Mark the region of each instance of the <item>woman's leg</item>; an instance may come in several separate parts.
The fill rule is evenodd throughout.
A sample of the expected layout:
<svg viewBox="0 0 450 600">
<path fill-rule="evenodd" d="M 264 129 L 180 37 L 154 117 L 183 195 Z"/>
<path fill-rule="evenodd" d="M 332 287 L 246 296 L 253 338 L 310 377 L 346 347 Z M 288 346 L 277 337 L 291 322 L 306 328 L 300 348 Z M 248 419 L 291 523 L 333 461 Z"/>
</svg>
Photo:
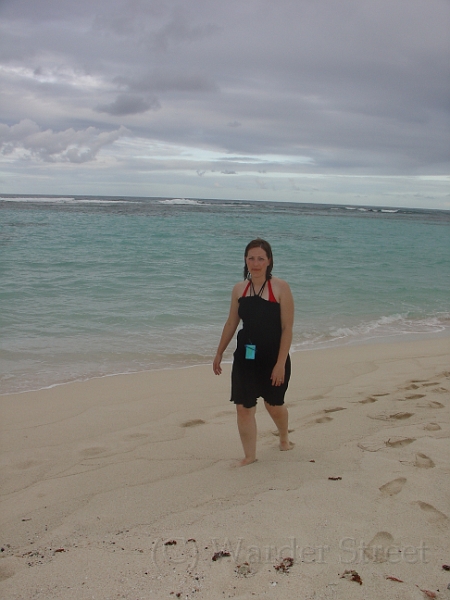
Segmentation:
<svg viewBox="0 0 450 600">
<path fill-rule="evenodd" d="M 243 447 L 245 457 L 239 464 L 239 466 L 244 466 L 252 463 L 256 461 L 256 445 L 257 431 L 255 414 L 256 412 L 256 406 L 251 408 L 247 408 L 240 404 L 236 404 L 238 429 Z"/>
<path fill-rule="evenodd" d="M 288 428 L 288 411 L 286 405 L 275 406 L 268 404 L 266 401 L 265 404 L 266 408 L 278 429 L 280 438 L 280 450 L 287 451 L 285 450 L 290 450 L 294 447 L 293 443 L 289 441 Z"/>
</svg>

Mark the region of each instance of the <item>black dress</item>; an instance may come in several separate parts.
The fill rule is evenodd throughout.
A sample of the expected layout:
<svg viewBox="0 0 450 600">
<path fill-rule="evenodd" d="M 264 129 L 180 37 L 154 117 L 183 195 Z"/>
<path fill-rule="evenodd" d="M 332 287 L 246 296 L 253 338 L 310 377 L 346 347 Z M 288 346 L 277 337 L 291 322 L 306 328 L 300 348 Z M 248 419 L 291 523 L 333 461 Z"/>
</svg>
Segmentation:
<svg viewBox="0 0 450 600">
<path fill-rule="evenodd" d="M 272 405 L 282 405 L 289 381 L 291 372 L 290 356 L 287 357 L 285 368 L 285 379 L 283 384 L 279 386 L 273 386 L 270 378 L 278 357 L 281 337 L 281 313 L 280 304 L 275 301 L 266 300 L 257 295 L 245 296 L 248 286 L 239 301 L 238 313 L 242 321 L 243 325 L 237 336 L 237 347 L 234 353 L 234 358 L 232 370 L 231 401 L 237 404 L 241 404 L 248 408 L 255 406 L 258 397 L 262 397 L 266 402 Z M 255 360 L 246 358 L 246 344 L 252 344 L 256 346 Z M 274 296 L 270 292 L 269 296 Z"/>
</svg>

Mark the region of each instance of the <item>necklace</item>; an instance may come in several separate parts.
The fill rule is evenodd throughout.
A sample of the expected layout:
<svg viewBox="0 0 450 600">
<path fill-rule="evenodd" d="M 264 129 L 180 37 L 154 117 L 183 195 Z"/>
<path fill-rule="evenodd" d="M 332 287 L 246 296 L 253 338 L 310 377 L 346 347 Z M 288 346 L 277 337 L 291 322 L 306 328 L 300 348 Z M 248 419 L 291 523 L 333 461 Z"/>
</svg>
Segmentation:
<svg viewBox="0 0 450 600">
<path fill-rule="evenodd" d="M 257 294 L 252 280 L 251 283 L 251 288 L 252 294 L 253 296 L 257 296 L 261 298 L 265 288 L 267 282 L 267 278 L 262 285 L 258 293 Z"/>
</svg>

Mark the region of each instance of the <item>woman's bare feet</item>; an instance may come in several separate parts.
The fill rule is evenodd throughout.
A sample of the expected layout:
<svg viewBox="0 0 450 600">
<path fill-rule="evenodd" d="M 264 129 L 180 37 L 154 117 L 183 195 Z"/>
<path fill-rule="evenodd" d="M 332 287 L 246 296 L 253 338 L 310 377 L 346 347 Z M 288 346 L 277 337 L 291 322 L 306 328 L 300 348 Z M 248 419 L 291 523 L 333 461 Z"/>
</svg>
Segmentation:
<svg viewBox="0 0 450 600">
<path fill-rule="evenodd" d="M 239 460 L 236 464 L 232 465 L 237 468 L 237 467 L 241 467 L 246 466 L 253 463 L 257 461 L 257 459 L 255 458 L 245 458 L 240 461 Z"/>
<path fill-rule="evenodd" d="M 279 446 L 281 451 L 288 451 L 293 449 L 295 445 L 295 443 L 291 442 L 288 440 L 286 441 L 280 442 Z"/>
</svg>

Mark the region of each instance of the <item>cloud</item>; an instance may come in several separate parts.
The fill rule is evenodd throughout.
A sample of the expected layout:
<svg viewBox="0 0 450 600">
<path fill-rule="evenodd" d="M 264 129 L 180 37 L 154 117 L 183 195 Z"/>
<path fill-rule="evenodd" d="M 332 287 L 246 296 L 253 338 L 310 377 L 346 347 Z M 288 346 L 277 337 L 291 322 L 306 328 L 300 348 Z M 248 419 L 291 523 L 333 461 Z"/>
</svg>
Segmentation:
<svg viewBox="0 0 450 600">
<path fill-rule="evenodd" d="M 100 132 L 91 126 L 83 131 L 77 131 L 71 128 L 64 131 L 56 132 L 49 129 L 42 131 L 37 124 L 27 118 L 19 123 L 10 127 L 6 125 L 0 125 L 0 152 L 5 156 L 16 154 L 19 159 L 32 159 L 47 162 L 58 162 L 83 163 L 93 161 L 103 147 L 111 144 L 121 137 L 130 133 L 123 127 L 111 132 Z"/>
<path fill-rule="evenodd" d="M 120 86 L 124 86 L 130 90 L 136 92 L 172 92 L 176 91 L 187 92 L 214 92 L 218 91 L 218 86 L 206 77 L 201 75 L 192 73 L 186 74 L 175 72 L 163 72 L 156 71 L 133 78 L 126 76 L 117 76 L 113 82 Z"/>
<path fill-rule="evenodd" d="M 213 178 L 196 174 L 237 170 L 239 178 L 220 178 L 241 184 L 248 172 L 248 193 L 275 189 L 275 177 L 292 192 L 303 188 L 302 183 L 288 184 L 302 176 L 335 176 L 348 183 L 350 177 L 447 175 L 450 169 L 448 80 L 449 74 L 448 24 L 450 5 L 447 0 L 320 0 L 255 0 L 251 2 L 208 0 L 188 3 L 184 0 L 80 0 L 70 3 L 53 0 L 0 0 L 0 98 L 3 128 L 32 127 L 21 142 L 12 140 L 10 128 L 1 148 L 3 180 L 18 182 L 12 175 L 26 157 L 28 165 L 67 161 L 71 165 L 89 163 L 91 181 L 95 183 L 94 163 L 101 138 L 126 127 L 133 137 L 118 136 L 113 150 L 120 159 L 120 181 L 135 181 L 137 172 L 142 173 L 142 187 L 134 192 L 147 194 L 157 164 L 169 195 L 175 177 L 181 186 L 194 176 L 193 195 L 207 194 Z M 118 165 L 107 175 L 104 164 L 98 181 L 116 181 Z M 161 157 L 154 153 L 165 147 Z M 175 195 L 186 193 L 177 188 Z"/>
<path fill-rule="evenodd" d="M 172 14 L 170 18 L 160 29 L 155 36 L 155 45 L 160 48 L 167 49 L 170 44 L 178 44 L 181 42 L 192 42 L 211 37 L 216 33 L 221 30 L 221 26 L 217 23 L 197 23 L 190 21 L 188 12 L 177 8 Z"/>
<path fill-rule="evenodd" d="M 161 107 L 159 100 L 155 97 L 147 98 L 140 96 L 128 94 L 119 94 L 115 101 L 109 104 L 99 105 L 94 109 L 98 112 L 103 112 L 115 116 L 123 116 L 144 113 L 150 110 L 159 110 Z"/>
</svg>

